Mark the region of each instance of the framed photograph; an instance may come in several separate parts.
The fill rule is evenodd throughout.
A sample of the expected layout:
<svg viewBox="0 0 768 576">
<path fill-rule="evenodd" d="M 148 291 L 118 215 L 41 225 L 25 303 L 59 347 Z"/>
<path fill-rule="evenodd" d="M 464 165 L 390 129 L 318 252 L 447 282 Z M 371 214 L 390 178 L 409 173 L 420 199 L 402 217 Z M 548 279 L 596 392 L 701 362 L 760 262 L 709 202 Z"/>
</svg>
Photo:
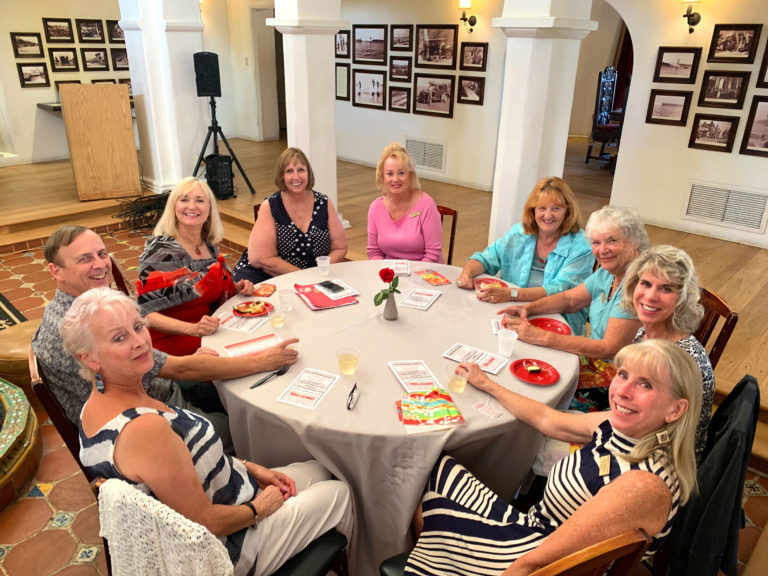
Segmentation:
<svg viewBox="0 0 768 576">
<path fill-rule="evenodd" d="M 485 71 L 487 65 L 488 43 L 462 42 L 461 47 L 461 56 L 459 66 L 460 70 L 481 71 Z"/>
<path fill-rule="evenodd" d="M 107 34 L 110 43 L 117 43 L 124 44 L 125 42 L 124 33 L 117 20 L 106 20 Z"/>
<path fill-rule="evenodd" d="M 49 18 L 42 18 L 46 42 L 49 43 L 70 43 L 74 42 L 74 35 L 72 25 L 70 19 Z"/>
<path fill-rule="evenodd" d="M 753 98 L 750 110 L 740 148 L 740 154 L 768 157 L 768 96 L 755 96 Z"/>
<path fill-rule="evenodd" d="M 335 58 L 350 58 L 350 30 L 340 30 L 335 35 Z"/>
<path fill-rule="evenodd" d="M 734 141 L 740 118 L 739 117 L 704 114 L 697 113 L 694 118 L 693 125 L 688 147 L 700 149 L 724 152 L 728 153 L 732 151 Z"/>
<path fill-rule="evenodd" d="M 349 84 L 350 78 L 350 65 L 346 63 L 335 63 L 336 83 L 336 99 L 339 100 L 350 101 L 350 96 Z"/>
<path fill-rule="evenodd" d="M 485 77 L 459 76 L 458 79 L 457 103 L 465 104 L 482 105 L 484 97 L 484 89 Z"/>
<path fill-rule="evenodd" d="M 698 102 L 698 106 L 725 108 L 742 109 L 751 72 L 713 71 L 707 70 L 704 74 Z"/>
<path fill-rule="evenodd" d="M 116 84 L 116 80 L 114 79 L 94 79 L 90 82 L 93 84 Z"/>
<path fill-rule="evenodd" d="M 112 63 L 113 70 L 117 71 L 120 70 L 129 70 L 129 64 L 127 52 L 126 48 L 111 48 L 110 51 Z"/>
<path fill-rule="evenodd" d="M 443 117 L 452 118 L 456 76 L 415 73 L 414 78 L 414 90 L 413 113 Z"/>
<path fill-rule="evenodd" d="M 355 106 L 386 110 L 386 104 L 384 96 L 386 92 L 386 72 L 377 70 L 353 69 L 353 83 L 352 87 L 353 93 L 352 104 Z"/>
<path fill-rule="evenodd" d="M 702 51 L 702 47 L 671 47 L 668 46 L 659 48 L 653 80 L 653 82 L 695 84 L 698 68 Z"/>
<path fill-rule="evenodd" d="M 390 56 L 389 63 L 389 80 L 392 82 L 405 82 L 410 83 L 412 75 L 412 57 L 395 55 L 396 56 Z"/>
<path fill-rule="evenodd" d="M 406 113 L 410 113 L 411 101 L 411 87 L 396 87 L 390 86 L 389 91 L 389 111 Z"/>
<path fill-rule="evenodd" d="M 78 38 L 80 43 L 106 43 L 102 20 L 83 19 L 75 19 Z"/>
<path fill-rule="evenodd" d="M 650 96 L 646 118 L 646 123 L 659 124 L 677 126 L 685 126 L 686 124 L 693 93 L 692 91 L 658 90 L 652 89 Z"/>
<path fill-rule="evenodd" d="M 109 66 L 106 49 L 102 48 L 80 48 L 83 71 L 102 71 L 109 70 Z"/>
<path fill-rule="evenodd" d="M 390 51 L 404 51 L 411 52 L 413 49 L 413 25 L 390 25 Z"/>
<path fill-rule="evenodd" d="M 17 63 L 17 68 L 21 86 L 22 88 L 37 87 L 50 87 L 50 81 L 47 66 L 45 62 L 37 62 L 33 63 Z"/>
<path fill-rule="evenodd" d="M 456 69 L 456 51 L 458 32 L 458 25 L 416 25 L 416 67 L 439 69 Z"/>
<path fill-rule="evenodd" d="M 126 84 L 128 87 L 128 91 L 129 97 L 133 97 L 131 79 L 119 79 L 118 82 L 120 84 Z"/>
<path fill-rule="evenodd" d="M 353 63 L 380 65 L 386 65 L 387 47 L 387 25 L 353 25 Z"/>
<path fill-rule="evenodd" d="M 762 61 L 756 84 L 756 88 L 768 88 L 768 44 L 766 44 Z"/>
<path fill-rule="evenodd" d="M 40 33 L 10 33 L 15 58 L 39 58 L 43 57 L 42 40 Z"/>
<path fill-rule="evenodd" d="M 66 80 L 64 81 L 55 81 L 55 87 L 56 91 L 57 101 L 60 101 L 60 96 L 59 89 L 60 85 L 65 84 L 79 84 L 82 82 L 79 80 Z"/>
<path fill-rule="evenodd" d="M 79 66 L 76 48 L 48 48 L 49 57 L 52 72 L 72 72 L 79 71 Z"/>
<path fill-rule="evenodd" d="M 708 62 L 741 63 L 753 63 L 754 61 L 761 32 L 762 24 L 717 24 L 715 25 L 708 55 Z"/>
</svg>

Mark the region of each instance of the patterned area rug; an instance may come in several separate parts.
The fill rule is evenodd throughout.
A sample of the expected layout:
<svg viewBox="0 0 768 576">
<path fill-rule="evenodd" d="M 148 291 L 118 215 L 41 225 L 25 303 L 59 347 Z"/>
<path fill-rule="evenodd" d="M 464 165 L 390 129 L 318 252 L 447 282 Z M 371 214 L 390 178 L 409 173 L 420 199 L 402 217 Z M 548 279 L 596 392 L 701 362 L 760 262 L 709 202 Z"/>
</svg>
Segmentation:
<svg viewBox="0 0 768 576">
<path fill-rule="evenodd" d="M 0 330 L 3 330 L 17 324 L 25 321 L 27 319 L 0 293 Z"/>
</svg>

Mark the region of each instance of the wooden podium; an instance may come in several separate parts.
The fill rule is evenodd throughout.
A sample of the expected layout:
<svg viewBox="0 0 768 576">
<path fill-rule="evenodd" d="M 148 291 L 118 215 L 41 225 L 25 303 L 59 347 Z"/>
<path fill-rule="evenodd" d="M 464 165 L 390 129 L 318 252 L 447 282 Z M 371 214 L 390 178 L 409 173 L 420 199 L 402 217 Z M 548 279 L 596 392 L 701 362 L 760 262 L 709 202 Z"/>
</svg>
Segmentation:
<svg viewBox="0 0 768 576">
<path fill-rule="evenodd" d="M 59 86 L 63 116 L 77 190 L 80 201 L 141 195 L 141 190 L 131 110 L 127 86 L 123 84 L 63 84 Z"/>
</svg>

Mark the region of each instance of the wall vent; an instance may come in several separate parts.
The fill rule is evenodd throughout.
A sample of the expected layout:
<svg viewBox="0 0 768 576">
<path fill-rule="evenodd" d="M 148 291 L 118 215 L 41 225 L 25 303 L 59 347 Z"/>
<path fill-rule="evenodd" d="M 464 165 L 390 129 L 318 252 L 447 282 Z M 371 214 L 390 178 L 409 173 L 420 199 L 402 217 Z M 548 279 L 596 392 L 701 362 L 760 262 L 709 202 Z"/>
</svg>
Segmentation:
<svg viewBox="0 0 768 576">
<path fill-rule="evenodd" d="M 418 168 L 423 168 L 445 173 L 445 157 L 446 147 L 444 143 L 431 142 L 420 139 L 410 138 L 406 137 L 406 149 Z"/>
<path fill-rule="evenodd" d="M 768 205 L 768 192 L 751 190 L 741 190 L 721 185 L 715 185 L 710 183 L 692 182 L 683 218 L 710 223 L 716 223 L 724 227 L 756 232 L 764 232 L 766 227 L 766 209 Z"/>
</svg>

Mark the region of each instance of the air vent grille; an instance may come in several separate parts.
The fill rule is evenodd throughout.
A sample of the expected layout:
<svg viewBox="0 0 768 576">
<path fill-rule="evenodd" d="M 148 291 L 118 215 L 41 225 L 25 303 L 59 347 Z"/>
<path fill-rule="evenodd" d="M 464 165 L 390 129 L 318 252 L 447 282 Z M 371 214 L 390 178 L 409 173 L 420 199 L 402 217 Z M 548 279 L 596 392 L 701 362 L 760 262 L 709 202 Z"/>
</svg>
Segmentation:
<svg viewBox="0 0 768 576">
<path fill-rule="evenodd" d="M 406 149 L 418 168 L 424 168 L 441 172 L 445 172 L 445 156 L 446 146 L 442 143 L 438 143 L 415 139 L 406 138 Z"/>
<path fill-rule="evenodd" d="M 740 190 L 728 187 L 694 182 L 691 186 L 689 197 L 685 212 L 685 216 L 690 219 L 714 222 L 726 227 L 755 231 L 764 231 L 766 222 L 766 208 L 768 204 L 768 195 L 764 192 Z"/>
</svg>

